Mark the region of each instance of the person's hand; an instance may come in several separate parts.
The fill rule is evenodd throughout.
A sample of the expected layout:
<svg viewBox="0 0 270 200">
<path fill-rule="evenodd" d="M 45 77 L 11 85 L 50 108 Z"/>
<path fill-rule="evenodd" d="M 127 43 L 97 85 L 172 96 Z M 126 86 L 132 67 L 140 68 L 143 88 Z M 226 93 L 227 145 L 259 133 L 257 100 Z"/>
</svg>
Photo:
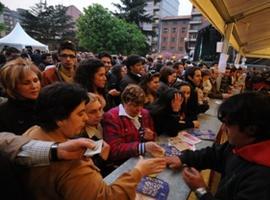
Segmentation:
<svg viewBox="0 0 270 200">
<path fill-rule="evenodd" d="M 153 131 L 151 129 L 147 128 L 145 128 L 144 133 L 144 139 L 147 140 L 154 140 L 154 136 L 155 136 Z"/>
<path fill-rule="evenodd" d="M 223 99 L 227 99 L 232 96 L 232 94 L 226 93 L 222 93 L 222 95 Z"/>
<path fill-rule="evenodd" d="M 182 164 L 182 163 L 179 157 L 175 156 L 172 156 L 164 158 L 166 159 L 166 162 L 168 167 L 173 169 L 178 170 L 181 168 Z"/>
<path fill-rule="evenodd" d="M 100 155 L 100 156 L 103 160 L 107 160 L 110 152 L 110 145 L 108 144 L 104 141 L 103 140 L 103 144 L 102 149 Z"/>
<path fill-rule="evenodd" d="M 196 88 L 198 100 L 199 104 L 203 104 L 199 102 L 203 102 L 204 98 L 204 95 L 202 89 L 198 88 Z"/>
<path fill-rule="evenodd" d="M 63 160 L 69 160 L 82 159 L 85 151 L 87 148 L 92 149 L 96 148 L 95 147 L 95 143 L 91 139 L 85 138 L 78 138 L 80 139 L 75 139 L 69 140 L 65 142 L 59 144 L 57 149 L 57 153 L 58 159 Z"/>
<path fill-rule="evenodd" d="M 145 145 L 146 152 L 150 153 L 152 156 L 156 157 L 160 157 L 164 156 L 164 149 L 156 143 L 154 142 L 146 142 Z"/>
<path fill-rule="evenodd" d="M 198 120 L 194 120 L 193 122 L 192 120 L 194 127 L 195 128 L 199 128 L 200 126 L 200 122 Z"/>
<path fill-rule="evenodd" d="M 115 89 L 112 89 L 107 92 L 112 96 L 119 96 L 120 94 L 120 92 L 119 91 Z"/>
<path fill-rule="evenodd" d="M 164 158 L 156 158 L 144 159 L 141 155 L 140 158 L 136 165 L 135 164 L 135 168 L 139 170 L 143 176 L 154 174 L 160 173 L 160 172 L 164 170 L 166 166 L 166 162 Z"/>
<path fill-rule="evenodd" d="M 204 181 L 202 176 L 199 171 L 192 167 L 191 168 L 187 167 L 185 167 L 182 174 L 183 178 L 186 183 L 192 190 L 196 190 L 198 188 L 202 187 L 206 188 L 207 187 L 205 182 Z"/>
<path fill-rule="evenodd" d="M 178 92 L 174 94 L 174 97 L 171 102 L 171 105 L 173 112 L 178 112 L 180 110 L 182 102 L 183 102 L 183 99 L 179 93 Z"/>
</svg>

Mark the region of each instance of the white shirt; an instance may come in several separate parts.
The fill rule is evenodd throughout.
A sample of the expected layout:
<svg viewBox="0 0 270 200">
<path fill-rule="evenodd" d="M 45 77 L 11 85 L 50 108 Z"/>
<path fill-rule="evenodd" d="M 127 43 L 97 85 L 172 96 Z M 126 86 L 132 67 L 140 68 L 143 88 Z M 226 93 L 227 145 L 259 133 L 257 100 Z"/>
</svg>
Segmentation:
<svg viewBox="0 0 270 200">
<path fill-rule="evenodd" d="M 133 117 L 127 114 L 127 112 L 126 112 L 124 107 L 121 103 L 119 106 L 119 116 L 125 116 L 129 118 L 129 120 L 130 118 L 136 128 L 139 129 L 141 125 L 139 119 L 139 117 L 142 117 L 141 114 L 137 115 L 138 116 Z"/>
</svg>

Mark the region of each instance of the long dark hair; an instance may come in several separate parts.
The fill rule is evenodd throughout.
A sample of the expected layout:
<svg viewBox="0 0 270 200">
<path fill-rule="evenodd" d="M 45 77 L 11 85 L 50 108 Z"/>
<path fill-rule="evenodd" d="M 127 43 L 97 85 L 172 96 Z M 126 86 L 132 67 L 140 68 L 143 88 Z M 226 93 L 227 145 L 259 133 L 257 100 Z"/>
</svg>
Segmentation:
<svg viewBox="0 0 270 200">
<path fill-rule="evenodd" d="M 78 83 L 89 92 L 91 92 L 95 93 L 96 91 L 100 94 L 104 95 L 105 93 L 105 88 L 97 88 L 94 83 L 94 77 L 95 75 L 101 67 L 103 67 L 105 68 L 103 63 L 98 59 L 88 59 L 81 61 L 81 62 L 78 67 L 75 74 L 74 80 Z"/>
<path fill-rule="evenodd" d="M 158 116 L 167 113 L 171 113 L 173 112 L 171 106 L 171 101 L 174 99 L 175 93 L 179 93 L 180 94 L 182 98 L 184 98 L 183 94 L 178 90 L 174 88 L 170 88 L 165 91 L 160 93 L 160 95 L 156 101 L 150 106 L 150 111 L 151 115 L 156 116 Z M 180 110 L 179 114 L 181 112 Z"/>
<path fill-rule="evenodd" d="M 147 85 L 150 81 L 151 81 L 156 77 L 160 77 L 160 73 L 155 71 L 150 71 L 146 73 L 142 78 L 140 83 L 139 84 L 140 86 L 144 91 L 146 95 L 151 94 L 155 96 L 156 98 L 157 94 L 156 92 L 154 93 L 151 91 L 150 91 Z"/>
</svg>

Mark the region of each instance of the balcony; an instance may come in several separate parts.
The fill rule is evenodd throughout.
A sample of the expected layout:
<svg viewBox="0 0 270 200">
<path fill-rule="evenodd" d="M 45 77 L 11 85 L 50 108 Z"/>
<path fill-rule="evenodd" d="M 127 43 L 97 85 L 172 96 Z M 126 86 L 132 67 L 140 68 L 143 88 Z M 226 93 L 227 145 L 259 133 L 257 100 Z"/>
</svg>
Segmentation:
<svg viewBox="0 0 270 200">
<path fill-rule="evenodd" d="M 196 42 L 196 38 L 189 38 L 185 41 L 193 42 Z"/>
<path fill-rule="evenodd" d="M 200 20 L 193 20 L 188 23 L 190 24 L 201 24 L 203 22 Z"/>
<path fill-rule="evenodd" d="M 156 10 L 160 10 L 160 3 L 156 3 L 154 6 L 153 10 L 155 11 Z"/>
<path fill-rule="evenodd" d="M 199 11 L 195 10 L 193 11 L 192 11 L 191 15 L 201 15 L 201 13 Z"/>
<path fill-rule="evenodd" d="M 198 31 L 199 30 L 191 29 L 187 31 L 190 33 L 197 33 Z"/>
<path fill-rule="evenodd" d="M 194 42 L 196 42 L 196 38 L 189 38 L 189 41 Z"/>
</svg>

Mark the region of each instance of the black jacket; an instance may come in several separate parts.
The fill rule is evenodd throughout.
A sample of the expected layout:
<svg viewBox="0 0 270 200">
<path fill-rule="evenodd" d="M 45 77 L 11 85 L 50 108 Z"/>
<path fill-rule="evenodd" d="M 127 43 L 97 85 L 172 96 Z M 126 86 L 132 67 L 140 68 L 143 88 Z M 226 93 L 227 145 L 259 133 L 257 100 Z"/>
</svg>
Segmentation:
<svg viewBox="0 0 270 200">
<path fill-rule="evenodd" d="M 192 122 L 179 122 L 180 120 L 180 114 L 177 112 L 170 111 L 161 113 L 159 114 L 153 114 L 150 110 L 150 113 L 153 119 L 156 131 L 158 135 L 166 135 L 172 137 L 173 137 L 177 136 L 178 132 L 185 129 L 189 128 L 193 128 L 194 126 Z"/>
<path fill-rule="evenodd" d="M 35 101 L 31 100 L 24 100 L 26 101 L 11 99 L 11 98 L 6 102 L 0 105 L 0 132 L 4 132 L 3 131 L 15 133 L 17 135 L 21 135 L 29 128 L 34 125 L 36 125 L 36 120 L 34 111 L 35 107 Z"/>
<path fill-rule="evenodd" d="M 230 144 L 226 143 L 222 145 L 216 145 L 195 152 L 189 151 L 185 151 L 180 157 L 181 161 L 189 166 L 192 166 L 200 170 L 205 169 L 212 169 L 221 173 L 222 177 L 217 192 L 214 197 L 209 193 L 200 198 L 200 200 L 270 200 L 270 161 L 269 157 L 270 153 L 270 140 L 259 143 L 246 146 L 239 150 L 235 150 Z"/>
<path fill-rule="evenodd" d="M 128 72 L 123 78 L 120 83 L 120 90 L 123 91 L 128 84 L 139 84 L 140 80 L 141 80 L 141 76 L 137 74 L 131 73 L 133 72 Z"/>
<path fill-rule="evenodd" d="M 187 82 L 191 85 L 190 97 L 188 101 L 186 107 L 187 105 L 186 112 L 186 120 L 189 121 L 197 120 L 198 118 L 198 114 L 206 112 L 209 108 L 209 106 L 210 105 L 206 104 L 199 105 L 198 100 L 198 96 L 196 91 L 196 87 L 192 81 L 188 80 Z"/>
</svg>

